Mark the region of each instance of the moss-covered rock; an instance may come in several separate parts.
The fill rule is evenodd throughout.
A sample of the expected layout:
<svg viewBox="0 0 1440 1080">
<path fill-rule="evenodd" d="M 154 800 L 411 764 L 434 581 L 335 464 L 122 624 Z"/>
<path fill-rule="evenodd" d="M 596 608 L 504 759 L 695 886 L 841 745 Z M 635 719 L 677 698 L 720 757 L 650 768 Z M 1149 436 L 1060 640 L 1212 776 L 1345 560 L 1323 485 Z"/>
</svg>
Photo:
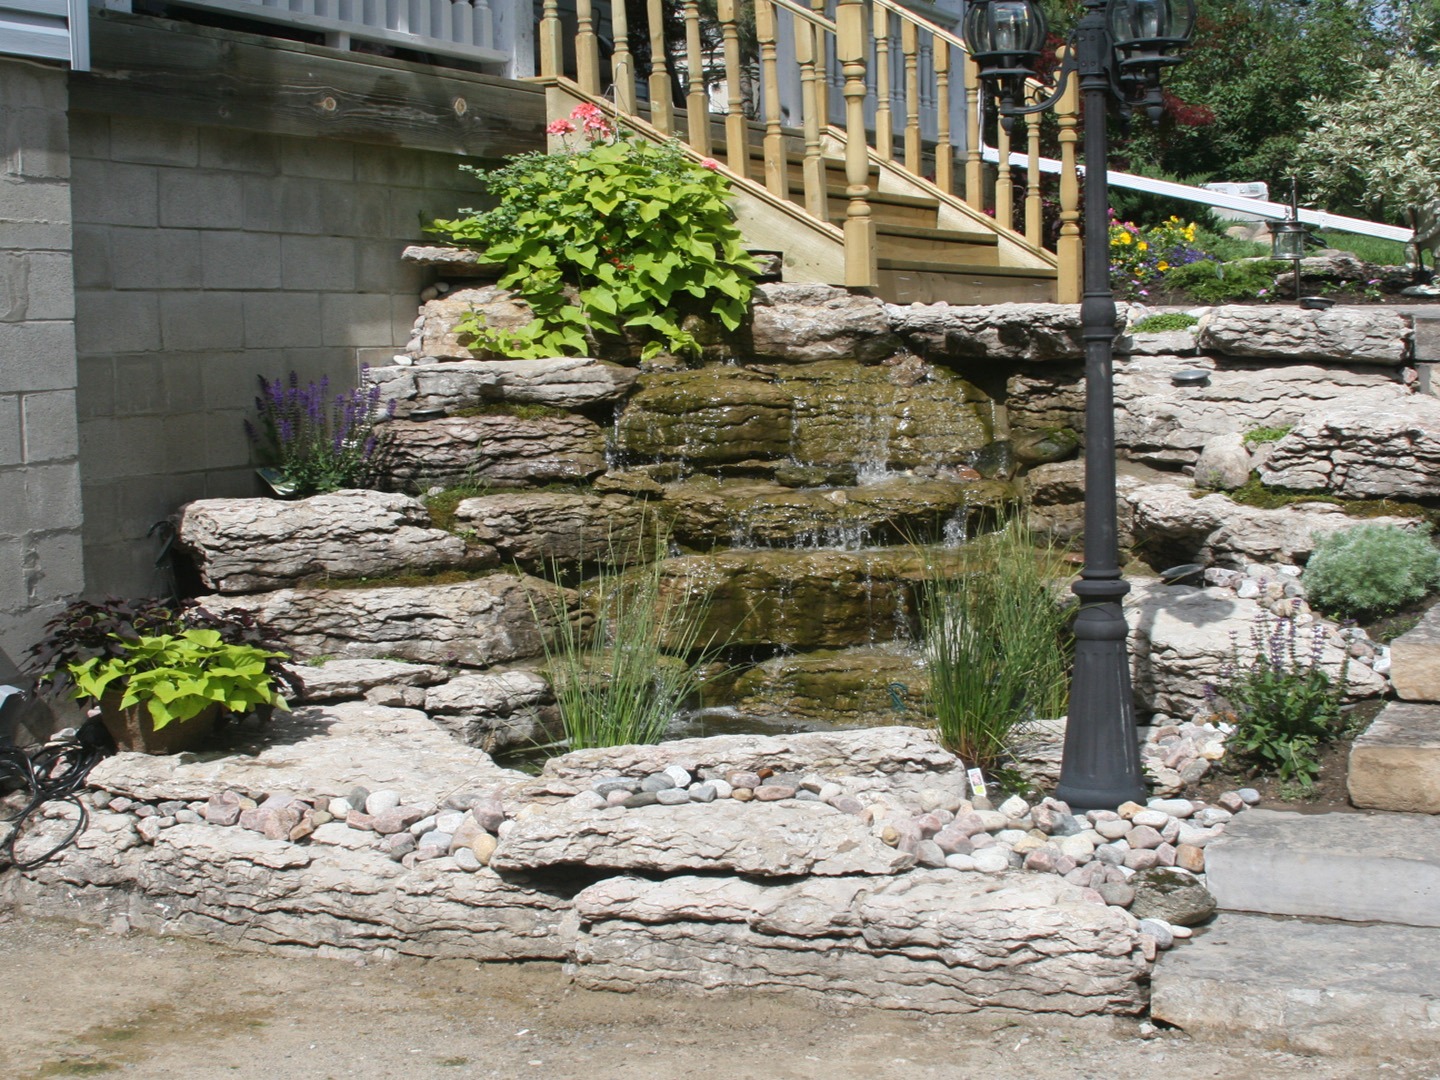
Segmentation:
<svg viewBox="0 0 1440 1080">
<path fill-rule="evenodd" d="M 840 650 L 828 650 L 775 657 L 744 671 L 730 687 L 731 703 L 742 714 L 770 719 L 784 717 L 845 727 L 922 722 L 927 682 L 923 666 L 915 652 L 890 648 L 859 648 Z"/>
</svg>

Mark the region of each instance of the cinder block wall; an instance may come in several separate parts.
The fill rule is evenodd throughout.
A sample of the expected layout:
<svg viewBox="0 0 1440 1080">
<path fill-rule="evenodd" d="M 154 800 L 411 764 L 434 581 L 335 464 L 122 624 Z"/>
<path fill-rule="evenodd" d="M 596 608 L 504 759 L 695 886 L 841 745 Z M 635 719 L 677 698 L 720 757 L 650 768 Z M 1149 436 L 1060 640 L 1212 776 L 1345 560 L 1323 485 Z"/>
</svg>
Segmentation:
<svg viewBox="0 0 1440 1080">
<path fill-rule="evenodd" d="M 478 184 L 458 171 L 460 158 L 438 153 L 315 138 L 249 132 L 75 111 L 70 124 L 75 220 L 76 346 L 79 366 L 78 407 L 84 502 L 84 558 L 89 592 L 140 596 L 163 592 L 167 583 L 153 565 L 160 545 L 146 533 L 188 499 L 260 495 L 241 422 L 250 414 L 258 377 L 281 378 L 294 369 L 304 381 L 327 375 L 341 390 L 354 385 L 360 361 L 385 362 L 408 337 L 422 285 L 419 273 L 399 262 L 402 246 L 422 238 L 420 220 L 485 202 Z"/>
<path fill-rule="evenodd" d="M 81 505 L 75 408 L 76 366 L 72 278 L 71 186 L 66 127 L 67 89 L 65 70 L 33 63 L 0 59 L 0 683 L 15 680 L 25 650 L 37 639 L 43 622 L 84 588 L 81 552 Z"/>
</svg>

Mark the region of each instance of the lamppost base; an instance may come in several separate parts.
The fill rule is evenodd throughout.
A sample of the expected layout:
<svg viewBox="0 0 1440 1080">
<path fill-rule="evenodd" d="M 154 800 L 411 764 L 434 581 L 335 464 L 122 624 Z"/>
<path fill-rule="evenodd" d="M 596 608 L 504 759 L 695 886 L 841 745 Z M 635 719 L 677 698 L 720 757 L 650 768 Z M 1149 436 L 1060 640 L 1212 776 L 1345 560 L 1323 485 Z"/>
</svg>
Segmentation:
<svg viewBox="0 0 1440 1080">
<path fill-rule="evenodd" d="M 1066 803 L 1075 814 L 1090 810 L 1113 810 L 1127 801 L 1144 805 L 1148 793 L 1143 784 L 1118 788 L 1085 787 L 1062 784 L 1054 791 L 1054 798 Z"/>
</svg>

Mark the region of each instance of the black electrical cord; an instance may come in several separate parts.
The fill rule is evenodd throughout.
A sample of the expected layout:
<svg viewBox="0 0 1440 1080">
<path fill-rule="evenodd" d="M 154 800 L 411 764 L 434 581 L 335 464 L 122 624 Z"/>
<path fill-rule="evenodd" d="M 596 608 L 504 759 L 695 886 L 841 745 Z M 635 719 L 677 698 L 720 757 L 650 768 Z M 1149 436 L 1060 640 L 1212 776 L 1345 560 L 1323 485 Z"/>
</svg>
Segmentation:
<svg viewBox="0 0 1440 1080">
<path fill-rule="evenodd" d="M 74 739 L 56 739 L 30 751 L 11 745 L 0 745 L 0 785 L 14 785 L 24 792 L 26 801 L 20 810 L 2 820 L 14 827 L 0 843 L 0 858 L 21 870 L 33 869 L 52 859 L 76 840 L 88 822 L 88 811 L 76 793 L 86 782 L 90 769 L 113 750 L 113 745 L 103 727 L 94 720 L 82 726 Z M 52 802 L 70 803 L 77 811 L 75 822 L 63 838 L 41 854 L 22 859 L 16 856 L 15 847 L 24 834 L 29 820 L 45 805 Z"/>
</svg>

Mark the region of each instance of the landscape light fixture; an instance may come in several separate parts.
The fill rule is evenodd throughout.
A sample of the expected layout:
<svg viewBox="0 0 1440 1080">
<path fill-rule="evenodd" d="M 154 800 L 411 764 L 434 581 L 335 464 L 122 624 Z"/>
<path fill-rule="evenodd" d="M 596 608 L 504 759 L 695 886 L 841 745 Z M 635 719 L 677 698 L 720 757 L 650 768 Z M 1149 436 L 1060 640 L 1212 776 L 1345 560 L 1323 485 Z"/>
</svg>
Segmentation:
<svg viewBox="0 0 1440 1080">
<path fill-rule="evenodd" d="M 1069 48 L 1044 101 L 1024 107 L 1025 86 L 1045 46 L 1046 23 L 1036 0 L 972 0 L 965 24 L 968 46 L 1008 128 L 1014 117 L 1054 108 L 1071 78 L 1078 78 L 1085 118 L 1082 338 L 1085 352 L 1086 412 L 1084 566 L 1072 589 L 1081 602 L 1074 626 L 1075 654 L 1060 782 L 1055 794 L 1075 810 L 1110 809 L 1145 797 L 1131 687 L 1126 622 L 1121 603 L 1129 588 L 1119 568 L 1116 511 L 1116 459 L 1112 347 L 1117 313 L 1109 280 L 1107 109 L 1114 101 L 1126 117 L 1139 108 L 1157 123 L 1163 111 L 1160 77 L 1192 35 L 1196 11 L 1192 0 L 1084 0 L 1084 13 L 1068 41 Z"/>
<path fill-rule="evenodd" d="M 1285 220 L 1269 223 L 1272 259 L 1292 261 L 1293 267 L 1293 289 L 1297 304 L 1308 307 L 1306 298 L 1302 297 L 1301 261 L 1305 256 L 1310 233 L 1309 226 L 1299 220 L 1297 182 L 1292 178 L 1289 214 Z"/>
</svg>

